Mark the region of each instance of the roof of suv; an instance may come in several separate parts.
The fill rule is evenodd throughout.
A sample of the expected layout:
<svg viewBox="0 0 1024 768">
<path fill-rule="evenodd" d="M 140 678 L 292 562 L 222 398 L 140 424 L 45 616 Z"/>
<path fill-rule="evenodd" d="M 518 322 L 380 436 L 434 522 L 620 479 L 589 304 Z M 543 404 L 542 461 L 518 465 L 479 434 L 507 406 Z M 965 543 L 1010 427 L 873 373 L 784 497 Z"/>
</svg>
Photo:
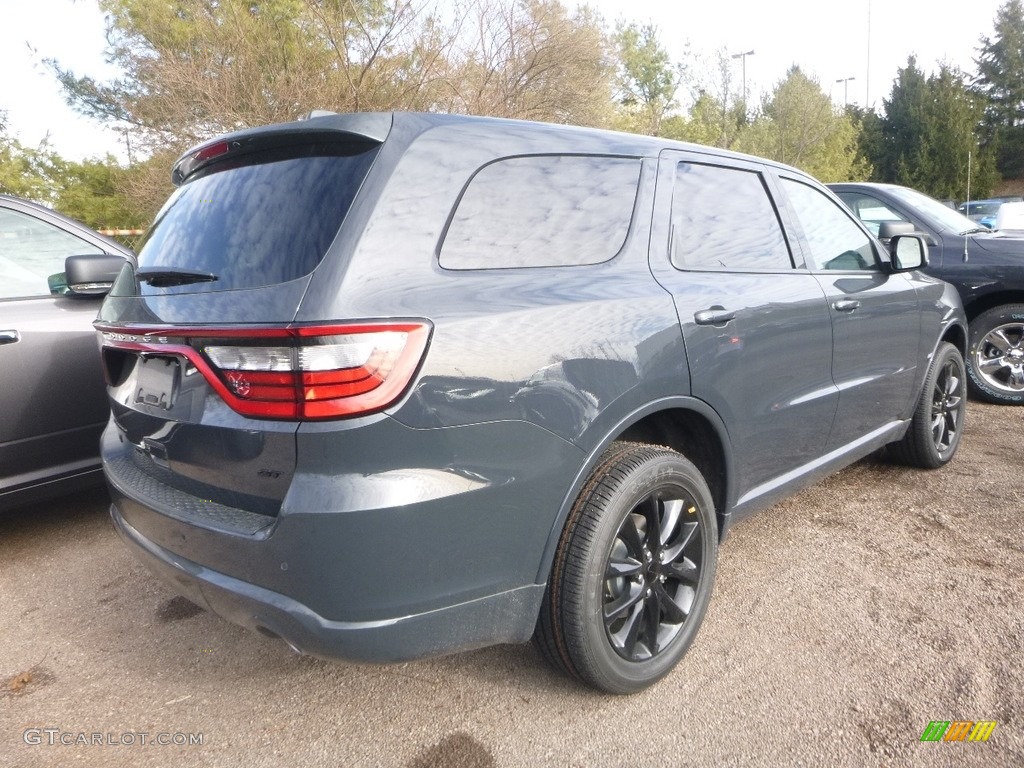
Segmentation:
<svg viewBox="0 0 1024 768">
<path fill-rule="evenodd" d="M 435 130 L 461 130 L 486 129 L 486 141 L 495 143 L 496 151 L 506 142 L 509 151 L 495 154 L 513 154 L 517 151 L 549 151 L 656 156 L 662 150 L 672 148 L 724 157 L 738 158 L 807 175 L 797 169 L 762 158 L 713 147 L 655 137 L 642 136 L 601 129 L 499 118 L 438 113 L 392 112 L 334 114 L 316 113 L 306 119 L 239 130 L 200 144 L 186 152 L 174 165 L 173 180 L 178 185 L 200 166 L 219 157 L 218 147 L 241 149 L 244 142 L 262 142 L 309 133 L 339 133 L 378 144 L 389 138 L 407 144 L 422 135 Z"/>
</svg>

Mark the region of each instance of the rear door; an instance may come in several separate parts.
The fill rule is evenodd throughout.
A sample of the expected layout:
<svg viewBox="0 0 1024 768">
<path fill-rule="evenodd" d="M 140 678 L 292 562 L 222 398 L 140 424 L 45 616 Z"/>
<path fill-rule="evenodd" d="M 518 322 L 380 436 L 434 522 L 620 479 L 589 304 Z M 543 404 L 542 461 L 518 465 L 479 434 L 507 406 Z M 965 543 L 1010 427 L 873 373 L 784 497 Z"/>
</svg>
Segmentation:
<svg viewBox="0 0 1024 768">
<path fill-rule="evenodd" d="M 914 403 L 922 319 L 916 288 L 908 275 L 889 273 L 873 240 L 846 209 L 823 192 L 797 178 L 782 176 L 779 183 L 790 203 L 807 268 L 820 283 L 828 299 L 834 335 L 833 378 L 839 390 L 839 408 L 827 450 L 845 445 L 901 418 L 907 418 Z"/>
<path fill-rule="evenodd" d="M 737 502 L 742 503 L 769 491 L 780 476 L 815 459 L 823 452 L 837 406 L 838 392 L 832 380 L 832 328 L 824 291 L 813 275 L 796 269 L 763 166 L 756 163 L 687 153 L 665 152 L 659 162 L 658 199 L 651 253 L 651 267 L 660 283 L 673 294 L 681 325 L 689 364 L 693 395 L 709 403 L 726 422 L 735 456 Z"/>
</svg>

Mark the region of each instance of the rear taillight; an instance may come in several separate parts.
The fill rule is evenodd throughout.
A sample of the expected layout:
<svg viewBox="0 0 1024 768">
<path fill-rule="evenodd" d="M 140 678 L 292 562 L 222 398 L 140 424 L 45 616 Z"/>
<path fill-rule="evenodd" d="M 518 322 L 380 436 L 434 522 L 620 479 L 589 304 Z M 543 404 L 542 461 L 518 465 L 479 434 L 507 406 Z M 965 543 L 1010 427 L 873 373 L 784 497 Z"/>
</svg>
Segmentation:
<svg viewBox="0 0 1024 768">
<path fill-rule="evenodd" d="M 105 347 L 134 351 L 143 355 L 176 356 L 190 361 L 231 408 L 246 416 L 280 419 L 328 419 L 359 415 L 381 410 L 396 402 L 409 386 L 424 356 L 431 327 L 422 321 L 328 326 L 302 326 L 279 328 L 126 329 L 100 326 Z"/>
</svg>

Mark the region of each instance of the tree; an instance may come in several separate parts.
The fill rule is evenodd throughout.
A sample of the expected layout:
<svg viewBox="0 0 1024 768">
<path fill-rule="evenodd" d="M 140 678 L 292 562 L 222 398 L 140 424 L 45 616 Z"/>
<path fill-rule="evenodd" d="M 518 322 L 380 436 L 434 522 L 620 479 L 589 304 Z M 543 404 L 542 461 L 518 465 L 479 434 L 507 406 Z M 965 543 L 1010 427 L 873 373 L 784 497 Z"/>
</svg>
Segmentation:
<svg viewBox="0 0 1024 768">
<path fill-rule="evenodd" d="M 54 192 L 53 207 L 63 213 L 79 220 L 96 229 L 109 228 L 138 228 L 147 225 L 156 211 L 147 211 L 129 201 L 127 193 L 132 170 L 120 166 L 114 156 L 108 155 L 104 158 L 95 158 L 77 162 L 55 158 L 51 181 Z"/>
<path fill-rule="evenodd" d="M 120 166 L 113 156 L 79 162 L 66 160 L 50 149 L 45 141 L 37 148 L 26 147 L 5 134 L 0 120 L 0 192 L 33 201 L 55 209 L 94 228 L 133 228 L 143 226 L 155 211 L 141 209 L 129 200 L 127 180 L 134 172 Z"/>
<path fill-rule="evenodd" d="M 620 22 L 613 36 L 619 65 L 616 81 L 616 100 L 618 104 L 618 126 L 625 130 L 651 135 L 657 135 L 667 114 L 679 105 L 676 94 L 685 72 L 683 64 L 673 64 L 668 53 L 659 42 L 656 27 L 650 24 L 641 26 L 633 23 L 628 24 Z"/>
<path fill-rule="evenodd" d="M 916 56 L 910 55 L 906 66 L 898 69 L 889 99 L 883 99 L 882 137 L 883 153 L 877 166 L 880 181 L 918 187 L 928 173 L 923 167 L 926 154 L 924 146 L 927 134 L 926 127 L 929 97 L 926 76 L 917 66 Z"/>
<path fill-rule="evenodd" d="M 451 43 L 418 0 L 120 0 L 99 0 L 108 17 L 108 58 L 125 73 L 121 78 L 105 84 L 79 77 L 50 60 L 70 103 L 86 115 L 105 121 L 118 121 L 131 126 L 138 146 L 145 152 L 170 147 L 180 151 L 215 134 L 246 126 L 294 119 L 314 107 L 344 111 L 402 108 L 427 109 L 435 103 L 437 91 L 444 87 L 444 47 Z"/>
<path fill-rule="evenodd" d="M 738 137 L 748 125 L 746 106 L 740 95 L 734 90 L 735 80 L 733 62 L 723 48 L 715 52 L 713 61 L 700 60 L 694 69 L 700 71 L 690 78 L 691 97 L 693 101 L 687 118 L 673 116 L 663 121 L 662 136 L 728 149 L 734 146 Z"/>
<path fill-rule="evenodd" d="M 995 181 L 995 170 L 991 151 L 979 147 L 977 132 L 984 110 L 984 102 L 967 88 L 965 75 L 947 65 L 940 65 L 939 72 L 926 78 L 911 55 L 905 67 L 899 69 L 889 98 L 883 101 L 885 115 L 881 120 L 881 147 L 874 161 L 877 180 L 911 186 L 936 197 L 961 199 L 967 197 L 969 165 L 971 172 L 970 188 L 973 196 L 988 194 Z"/>
<path fill-rule="evenodd" d="M 585 8 L 571 15 L 557 0 L 465 0 L 443 20 L 425 0 L 99 0 L 108 15 L 108 56 L 125 75 L 107 84 L 80 77 L 50 61 L 70 103 L 87 116 L 129 125 L 142 152 L 181 151 L 214 135 L 247 126 L 292 120 L 316 107 L 338 111 L 443 110 L 587 124 L 605 123 L 610 110 L 611 70 L 605 38 L 597 17 Z"/>
<path fill-rule="evenodd" d="M 603 30 L 598 17 L 585 7 L 571 15 L 558 0 L 471 0 L 464 12 L 473 33 L 460 34 L 451 54 L 446 82 L 449 92 L 441 96 L 439 106 L 447 111 L 595 126 L 607 125 L 610 119 L 613 71 Z"/>
<path fill-rule="evenodd" d="M 862 108 L 856 105 L 847 104 L 844 111 L 858 129 L 857 152 L 857 167 L 862 172 L 859 178 L 851 177 L 851 181 L 881 180 L 876 177 L 876 168 L 882 166 L 886 161 L 884 154 L 884 142 L 882 132 L 882 118 L 871 108 Z"/>
<path fill-rule="evenodd" d="M 798 167 L 823 181 L 841 181 L 857 177 L 863 170 L 857 166 L 857 127 L 846 113 L 837 111 L 816 80 L 805 75 L 795 64 L 764 100 L 761 113 L 739 137 L 736 148 Z"/>
<path fill-rule="evenodd" d="M 985 125 L 985 144 L 997 151 L 997 167 L 1004 177 L 1019 177 L 1024 175 L 1024 7 L 1021 0 L 1008 0 L 997 11 L 994 37 L 982 37 L 978 57 L 975 61 L 978 72 L 973 84 L 974 90 L 988 99 L 984 119 Z"/>
<path fill-rule="evenodd" d="M 958 199 L 967 197 L 969 187 L 971 196 L 976 198 L 989 195 L 998 177 L 994 153 L 979 146 L 978 129 L 984 115 L 984 100 L 969 90 L 965 76 L 958 70 L 943 63 L 937 73 L 928 78 L 929 99 L 926 110 L 927 119 L 926 123 L 927 139 L 925 148 L 928 177 L 921 180 L 921 189 L 934 197 Z"/>
</svg>

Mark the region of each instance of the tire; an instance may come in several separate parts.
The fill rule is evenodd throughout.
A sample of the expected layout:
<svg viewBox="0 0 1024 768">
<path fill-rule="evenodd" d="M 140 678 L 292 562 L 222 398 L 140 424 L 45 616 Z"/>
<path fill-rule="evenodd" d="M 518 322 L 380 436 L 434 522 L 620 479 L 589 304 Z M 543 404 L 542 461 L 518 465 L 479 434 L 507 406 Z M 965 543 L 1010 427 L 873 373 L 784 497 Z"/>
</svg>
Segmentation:
<svg viewBox="0 0 1024 768">
<path fill-rule="evenodd" d="M 713 501 L 706 482 L 692 462 L 666 448 L 619 442 L 609 447 L 581 491 L 563 529 L 534 636 L 535 644 L 552 664 L 590 685 L 613 694 L 633 693 L 648 687 L 669 673 L 692 644 L 710 601 L 717 561 L 718 531 Z"/>
<path fill-rule="evenodd" d="M 933 469 L 943 466 L 953 458 L 961 441 L 966 405 L 966 378 L 965 363 L 959 350 L 952 344 L 943 341 L 939 346 L 930 366 L 908 431 L 901 440 L 889 446 L 889 455 L 898 463 L 921 468 Z"/>
<path fill-rule="evenodd" d="M 995 404 L 1024 405 L 1024 304 L 1007 304 L 987 311 L 979 315 L 970 323 L 967 365 L 971 392 L 979 399 Z"/>
</svg>

